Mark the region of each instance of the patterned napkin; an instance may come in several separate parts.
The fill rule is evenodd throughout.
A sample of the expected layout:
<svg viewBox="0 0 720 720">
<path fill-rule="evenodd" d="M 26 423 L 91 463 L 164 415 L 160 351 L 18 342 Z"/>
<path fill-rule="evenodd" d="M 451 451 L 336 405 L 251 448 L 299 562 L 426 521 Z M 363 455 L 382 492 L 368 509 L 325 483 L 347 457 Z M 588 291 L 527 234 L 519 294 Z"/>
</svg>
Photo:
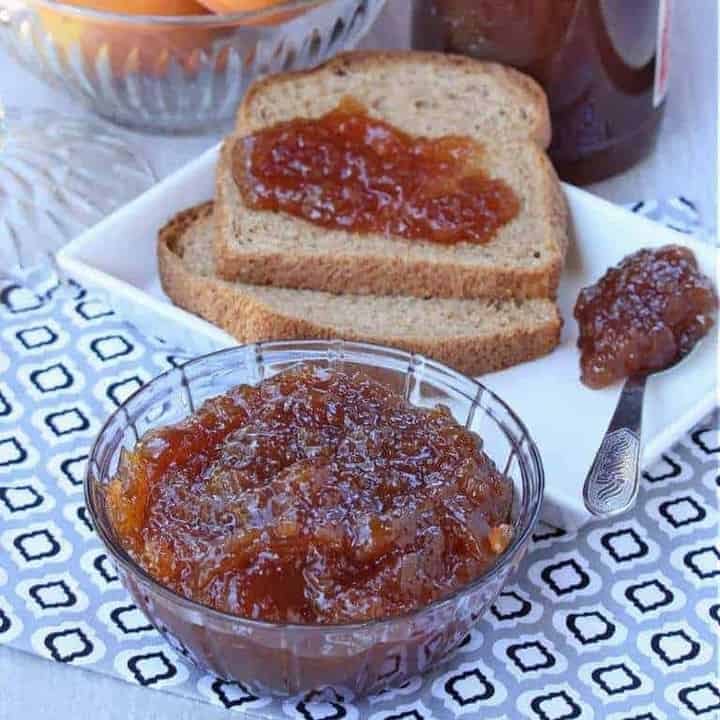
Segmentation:
<svg viewBox="0 0 720 720">
<path fill-rule="evenodd" d="M 717 490 L 719 482 L 720 416 L 716 410 L 645 472 L 635 513 L 618 521 L 593 525 L 575 534 L 541 526 L 520 572 L 453 658 L 432 673 L 361 701 L 329 689 L 285 700 L 256 697 L 240 684 L 227 682 L 194 669 L 162 639 L 131 602 L 90 525 L 82 500 L 82 478 L 90 444 L 105 417 L 132 392 L 158 373 L 187 359 L 159 340 L 142 335 L 78 285 L 62 288 L 47 274 L 0 282 L 0 642 L 47 658 L 120 677 L 127 681 L 203 700 L 255 717 L 408 719 L 482 716 L 485 720 L 524 717 L 540 720 L 668 720 L 715 717 L 720 710 L 716 647 L 720 622 Z M 657 217 L 685 232 L 696 228 L 697 216 L 688 202 L 678 198 L 666 204 L 637 203 L 632 210 Z"/>
</svg>

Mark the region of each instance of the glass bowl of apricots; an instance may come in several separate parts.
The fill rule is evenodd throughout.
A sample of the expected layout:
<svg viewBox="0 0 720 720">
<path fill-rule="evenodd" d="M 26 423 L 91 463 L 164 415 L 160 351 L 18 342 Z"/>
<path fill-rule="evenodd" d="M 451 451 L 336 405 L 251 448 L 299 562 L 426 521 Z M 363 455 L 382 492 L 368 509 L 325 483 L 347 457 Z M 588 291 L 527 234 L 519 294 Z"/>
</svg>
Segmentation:
<svg viewBox="0 0 720 720">
<path fill-rule="evenodd" d="M 199 132 L 215 130 L 230 122 L 248 85 L 262 75 L 309 67 L 324 61 L 341 50 L 353 48 L 375 19 L 386 0 L 64 0 L 0 0 L 0 42 L 18 62 L 45 81 L 66 91 L 100 115 L 116 123 L 146 131 L 165 132 Z"/>
</svg>

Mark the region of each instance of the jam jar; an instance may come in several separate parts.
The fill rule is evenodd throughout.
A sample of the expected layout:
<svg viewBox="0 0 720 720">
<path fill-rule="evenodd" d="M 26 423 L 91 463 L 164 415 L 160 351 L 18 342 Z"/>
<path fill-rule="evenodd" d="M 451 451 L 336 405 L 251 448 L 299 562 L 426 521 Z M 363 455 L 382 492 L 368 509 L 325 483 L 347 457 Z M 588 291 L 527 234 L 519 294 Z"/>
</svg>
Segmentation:
<svg viewBox="0 0 720 720">
<path fill-rule="evenodd" d="M 415 0 L 412 21 L 412 46 L 418 49 L 447 51 L 510 64 L 535 78 L 547 92 L 551 114 L 553 135 L 549 153 L 562 179 L 579 184 L 595 182 L 625 170 L 646 156 L 653 146 L 663 112 L 667 86 L 671 0 Z"/>
</svg>

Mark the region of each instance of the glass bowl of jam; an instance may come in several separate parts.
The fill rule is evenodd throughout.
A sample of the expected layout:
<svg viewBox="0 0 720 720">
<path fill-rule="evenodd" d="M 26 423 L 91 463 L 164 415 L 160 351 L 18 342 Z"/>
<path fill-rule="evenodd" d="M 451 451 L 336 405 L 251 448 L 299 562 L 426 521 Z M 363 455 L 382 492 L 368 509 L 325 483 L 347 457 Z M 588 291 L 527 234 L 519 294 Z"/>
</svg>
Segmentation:
<svg viewBox="0 0 720 720">
<path fill-rule="evenodd" d="M 236 347 L 203 356 L 157 377 L 132 396 L 107 420 L 91 452 L 85 483 L 86 504 L 97 531 L 133 600 L 177 652 L 198 666 L 259 693 L 289 695 L 331 685 L 360 696 L 400 683 L 436 665 L 454 651 L 494 600 L 522 560 L 541 508 L 544 478 L 540 455 L 524 424 L 502 400 L 478 382 L 436 362 L 395 349 L 344 341 L 279 341 Z"/>
<path fill-rule="evenodd" d="M 321 63 L 342 50 L 352 49 L 376 19 L 386 0 L 282 0 L 262 4 L 244 3 L 257 9 L 215 15 L 193 0 L 116 2 L 112 0 L 4 0 L 0 5 L 0 44 L 21 65 L 103 117 L 127 127 L 156 132 L 213 132 L 231 122 L 247 87 L 258 77 L 279 72 L 303 69 Z"/>
</svg>

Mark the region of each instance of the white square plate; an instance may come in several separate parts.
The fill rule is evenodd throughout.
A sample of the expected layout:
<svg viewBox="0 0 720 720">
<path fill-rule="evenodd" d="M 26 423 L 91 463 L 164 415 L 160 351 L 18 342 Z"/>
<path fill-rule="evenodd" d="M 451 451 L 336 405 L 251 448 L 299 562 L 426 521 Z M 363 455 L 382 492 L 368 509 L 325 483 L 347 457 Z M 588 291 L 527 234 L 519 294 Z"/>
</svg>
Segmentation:
<svg viewBox="0 0 720 720">
<path fill-rule="evenodd" d="M 591 390 L 580 384 L 576 324 L 571 314 L 579 289 L 596 280 L 610 266 L 638 248 L 677 243 L 692 248 L 705 274 L 715 275 L 716 249 L 623 210 L 575 187 L 565 186 L 571 213 L 573 236 L 566 269 L 561 282 L 559 301 L 565 324 L 560 347 L 546 357 L 482 377 L 482 381 L 507 401 L 524 420 L 539 447 L 547 475 L 545 520 L 569 527 L 578 527 L 590 519 L 582 502 L 582 484 L 619 396 L 619 384 L 603 390 Z M 70 276 L 104 294 L 108 302 L 143 331 L 163 337 L 196 354 L 235 344 L 232 338 L 219 329 L 173 306 L 159 287 L 155 247 L 157 230 L 178 211 L 212 197 L 218 148 L 212 149 L 67 245 L 58 256 L 59 264 Z M 674 371 L 650 379 L 646 393 L 643 432 L 643 465 L 651 463 L 685 431 L 712 409 L 716 400 L 717 326 L 695 352 Z"/>
</svg>

